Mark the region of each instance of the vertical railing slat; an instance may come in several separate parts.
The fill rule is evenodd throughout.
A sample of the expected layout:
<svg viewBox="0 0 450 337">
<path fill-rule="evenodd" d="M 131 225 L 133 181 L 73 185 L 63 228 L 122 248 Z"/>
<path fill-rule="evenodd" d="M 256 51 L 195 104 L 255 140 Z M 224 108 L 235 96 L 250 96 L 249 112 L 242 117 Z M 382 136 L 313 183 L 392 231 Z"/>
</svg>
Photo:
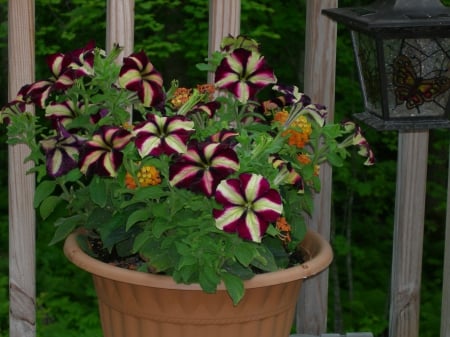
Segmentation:
<svg viewBox="0 0 450 337">
<path fill-rule="evenodd" d="M 208 52 L 209 57 L 215 51 L 219 49 L 221 41 L 225 36 L 230 35 L 237 36 L 240 32 L 240 22 L 241 0 L 229 0 L 225 1 L 219 0 L 209 0 L 209 29 Z M 214 79 L 212 74 L 208 74 L 208 82 L 212 83 Z"/>
<path fill-rule="evenodd" d="M 307 0 L 305 61 L 304 92 L 312 98 L 313 102 L 322 103 L 328 107 L 329 114 L 328 119 L 333 121 L 334 111 L 336 41 L 337 30 L 336 24 L 321 14 L 321 9 L 337 7 L 337 0 Z M 327 317 L 328 269 L 319 275 L 304 282 L 298 303 L 297 318 L 297 332 L 307 334 L 319 335 L 326 331 Z M 329 240 L 330 234 L 330 228 L 332 171 L 330 165 L 322 165 L 320 173 L 322 184 L 321 193 L 316 197 L 314 202 L 315 210 L 309 225 Z"/>
<path fill-rule="evenodd" d="M 416 132 L 399 132 L 398 151 L 394 231 L 391 285 L 390 326 L 389 337 L 419 337 L 419 318 L 421 277 L 425 210 L 427 163 L 429 131 L 418 131 Z"/>
<path fill-rule="evenodd" d="M 31 166 L 23 163 L 30 150 L 24 145 L 9 146 L 8 152 L 9 156 L 8 163 L 9 185 L 9 278 L 10 300 L 10 337 L 30 337 L 35 336 L 35 315 L 35 214 L 33 206 L 34 184 L 34 175 L 25 175 Z M 8 83 L 9 99 L 13 99 L 23 84 L 33 82 L 34 78 L 34 0 L 9 0 L 8 5 L 8 68 L 9 78 Z"/>
<path fill-rule="evenodd" d="M 447 201 L 446 218 L 445 241 L 444 261 L 443 276 L 442 299 L 441 324 L 440 333 L 440 337 L 446 337 L 450 336 L 450 162 L 449 165 L 448 171 L 447 192 Z M 450 153 L 449 156 L 450 159 Z"/>
<path fill-rule="evenodd" d="M 116 43 L 124 49 L 118 59 L 120 63 L 123 56 L 127 56 L 133 52 L 134 44 L 134 0 L 107 0 L 107 17 L 106 40 L 106 50 L 109 52 Z"/>
</svg>

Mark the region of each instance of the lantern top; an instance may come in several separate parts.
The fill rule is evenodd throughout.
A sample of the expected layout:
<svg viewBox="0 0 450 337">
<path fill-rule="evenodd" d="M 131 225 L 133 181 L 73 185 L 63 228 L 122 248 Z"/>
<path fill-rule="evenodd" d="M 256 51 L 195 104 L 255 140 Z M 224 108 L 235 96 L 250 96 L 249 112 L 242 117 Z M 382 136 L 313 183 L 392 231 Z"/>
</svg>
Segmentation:
<svg viewBox="0 0 450 337">
<path fill-rule="evenodd" d="M 397 29 L 428 29 L 437 30 L 435 29 L 450 27 L 450 9 L 441 4 L 439 0 L 378 0 L 372 4 L 361 7 L 338 8 L 323 10 L 323 13 L 336 21 L 344 24 L 350 28 L 355 30 L 370 31 L 381 31 Z"/>
</svg>

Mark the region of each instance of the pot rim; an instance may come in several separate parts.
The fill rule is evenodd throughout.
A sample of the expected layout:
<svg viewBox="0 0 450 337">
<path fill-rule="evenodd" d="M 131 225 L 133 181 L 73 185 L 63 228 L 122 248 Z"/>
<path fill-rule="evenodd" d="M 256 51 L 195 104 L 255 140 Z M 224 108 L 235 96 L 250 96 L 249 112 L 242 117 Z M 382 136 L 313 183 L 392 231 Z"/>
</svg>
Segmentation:
<svg viewBox="0 0 450 337">
<path fill-rule="evenodd" d="M 94 258 L 85 253 L 80 247 L 77 242 L 78 233 L 72 233 L 66 239 L 64 245 L 64 253 L 71 262 L 80 268 L 88 272 L 97 276 L 112 279 L 121 282 L 158 288 L 192 290 L 202 290 L 199 284 L 179 284 L 174 281 L 172 277 L 165 275 L 159 275 L 125 269 L 108 264 Z M 333 256 L 332 250 L 330 244 L 321 235 L 314 231 L 309 229 L 300 245 L 312 257 L 307 261 L 300 265 L 277 271 L 255 275 L 253 278 L 244 281 L 244 285 L 246 289 L 255 288 L 294 281 L 307 278 L 317 274 L 326 269 L 331 263 Z M 226 289 L 222 282 L 217 289 L 222 290 Z"/>
</svg>

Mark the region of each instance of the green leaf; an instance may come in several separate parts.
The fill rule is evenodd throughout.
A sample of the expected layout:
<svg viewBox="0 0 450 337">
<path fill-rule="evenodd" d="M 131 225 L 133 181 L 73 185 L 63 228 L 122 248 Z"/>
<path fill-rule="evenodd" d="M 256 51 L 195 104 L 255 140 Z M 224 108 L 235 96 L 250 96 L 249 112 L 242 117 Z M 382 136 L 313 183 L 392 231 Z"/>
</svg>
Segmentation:
<svg viewBox="0 0 450 337">
<path fill-rule="evenodd" d="M 259 253 L 252 262 L 251 265 L 264 271 L 271 272 L 269 271 L 274 271 L 278 269 L 276 262 L 272 253 L 266 246 L 258 246 L 258 253 Z"/>
<path fill-rule="evenodd" d="M 150 235 L 151 235 L 149 231 L 143 231 L 137 235 L 134 241 L 133 247 L 132 250 L 133 253 L 137 253 L 142 247 L 142 246 L 146 244 L 146 243 L 149 239 Z"/>
<path fill-rule="evenodd" d="M 245 242 L 236 246 L 234 251 L 236 259 L 244 266 L 248 266 L 252 261 L 258 253 L 255 246 L 246 242 Z"/>
<path fill-rule="evenodd" d="M 177 272 L 177 276 L 181 282 L 189 284 L 195 282 L 195 281 L 191 280 L 195 278 L 196 272 L 198 268 L 195 265 L 191 264 L 192 265 L 187 265 L 183 267 Z"/>
<path fill-rule="evenodd" d="M 37 208 L 44 199 L 45 199 L 52 194 L 56 187 L 57 186 L 56 181 L 52 180 L 46 180 L 37 185 L 35 192 L 34 199 L 34 207 Z"/>
<path fill-rule="evenodd" d="M 147 187 L 138 189 L 133 198 L 137 201 L 146 201 L 150 199 L 158 199 L 166 195 L 168 193 L 158 186 L 149 186 Z"/>
<path fill-rule="evenodd" d="M 50 196 L 46 198 L 45 198 L 40 205 L 39 210 L 40 214 L 43 219 L 45 219 L 51 215 L 57 206 L 62 200 L 60 197 L 56 196 Z"/>
<path fill-rule="evenodd" d="M 108 209 L 97 207 L 90 213 L 86 222 L 85 226 L 89 229 L 94 229 L 100 227 L 99 224 L 104 224 L 106 223 L 111 219 L 112 215 L 111 211 L 106 210 Z"/>
<path fill-rule="evenodd" d="M 338 154 L 334 153 L 330 153 L 327 155 L 327 159 L 331 165 L 337 167 L 341 167 L 343 164 L 343 160 Z"/>
<path fill-rule="evenodd" d="M 134 225 L 139 222 L 148 220 L 152 214 L 152 212 L 149 208 L 145 208 L 143 209 L 139 209 L 131 214 L 128 219 L 126 225 L 126 230 L 128 230 Z"/>
<path fill-rule="evenodd" d="M 217 286 L 220 282 L 220 278 L 217 272 L 212 266 L 208 265 L 203 265 L 201 269 L 199 271 L 199 281 L 200 285 L 205 292 L 212 293 L 216 291 L 217 287 Z"/>
<path fill-rule="evenodd" d="M 230 296 L 232 300 L 234 305 L 236 305 L 240 302 L 243 297 L 245 293 L 245 289 L 243 281 L 240 277 L 237 276 L 227 272 L 223 272 L 221 276 L 226 288 L 228 293 Z"/>
<path fill-rule="evenodd" d="M 85 221 L 85 216 L 83 215 L 75 215 L 68 218 L 62 218 L 58 219 L 55 225 L 57 228 L 53 237 L 50 243 L 50 245 L 52 245 L 60 241 L 65 239 L 69 234 L 73 232 L 73 230 Z"/>
<path fill-rule="evenodd" d="M 79 181 L 82 176 L 82 174 L 78 168 L 76 169 L 74 169 L 69 172 L 64 176 L 64 180 L 68 182 L 74 182 Z"/>
<path fill-rule="evenodd" d="M 89 190 L 91 198 L 93 202 L 101 207 L 105 207 L 106 206 L 107 196 L 107 187 L 106 180 L 96 176 L 92 181 L 90 185 L 89 186 Z"/>
</svg>

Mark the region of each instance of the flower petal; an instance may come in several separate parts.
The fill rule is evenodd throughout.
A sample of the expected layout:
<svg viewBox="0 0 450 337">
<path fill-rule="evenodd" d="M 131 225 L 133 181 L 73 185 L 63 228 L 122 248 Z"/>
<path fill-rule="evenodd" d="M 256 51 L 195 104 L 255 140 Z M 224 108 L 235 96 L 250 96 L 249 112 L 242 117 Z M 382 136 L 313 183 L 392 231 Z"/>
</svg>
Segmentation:
<svg viewBox="0 0 450 337">
<path fill-rule="evenodd" d="M 136 136 L 135 143 L 141 157 L 144 157 L 148 155 L 159 155 L 163 153 L 170 155 L 176 153 L 185 153 L 187 150 L 187 142 L 190 134 L 193 130 L 194 123 L 181 116 L 177 116 L 169 117 L 150 114 L 147 120 L 138 125 L 134 130 Z"/>
<path fill-rule="evenodd" d="M 222 60 L 215 73 L 215 86 L 220 89 L 225 89 L 234 94 L 240 101 L 244 103 L 249 99 L 253 99 L 258 91 L 270 84 L 276 82 L 276 78 L 272 70 L 266 64 L 264 59 L 259 52 L 247 50 L 243 48 L 239 48 L 234 50 Z"/>
<path fill-rule="evenodd" d="M 163 84 L 163 80 L 161 74 L 157 71 L 149 60 L 146 54 L 142 51 L 140 52 L 131 54 L 129 57 L 124 58 L 123 65 L 120 71 L 119 78 L 119 82 L 120 86 L 129 90 L 137 92 L 140 99 L 145 107 L 156 106 L 164 100 L 164 93 L 162 88 Z"/>
<path fill-rule="evenodd" d="M 233 206 L 222 209 L 224 210 L 213 209 L 213 215 L 215 219 L 216 223 L 216 227 L 227 232 L 236 232 L 239 223 L 242 222 L 242 216 L 244 213 L 244 208 L 237 206 Z"/>
</svg>

